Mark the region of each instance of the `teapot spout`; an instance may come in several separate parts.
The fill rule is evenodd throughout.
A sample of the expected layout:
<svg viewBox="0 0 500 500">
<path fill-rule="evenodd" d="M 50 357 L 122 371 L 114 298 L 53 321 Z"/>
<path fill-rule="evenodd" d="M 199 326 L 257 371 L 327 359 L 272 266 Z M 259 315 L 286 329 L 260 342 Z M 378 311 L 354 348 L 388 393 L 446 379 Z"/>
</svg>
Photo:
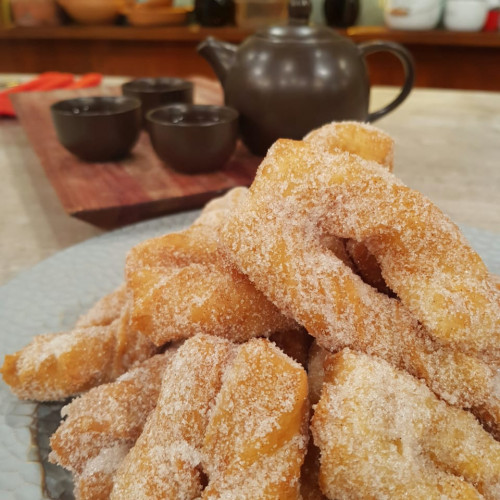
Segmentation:
<svg viewBox="0 0 500 500">
<path fill-rule="evenodd" d="M 238 47 L 236 45 L 218 40 L 213 37 L 208 37 L 197 46 L 197 51 L 211 66 L 222 85 L 224 85 L 224 81 L 235 60 Z"/>
</svg>

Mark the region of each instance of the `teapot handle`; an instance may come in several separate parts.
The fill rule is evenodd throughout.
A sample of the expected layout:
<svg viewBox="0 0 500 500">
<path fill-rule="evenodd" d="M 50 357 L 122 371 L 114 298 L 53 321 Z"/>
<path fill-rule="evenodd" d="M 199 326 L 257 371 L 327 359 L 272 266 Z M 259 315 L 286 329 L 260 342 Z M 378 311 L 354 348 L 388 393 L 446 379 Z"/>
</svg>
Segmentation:
<svg viewBox="0 0 500 500">
<path fill-rule="evenodd" d="M 415 77 L 414 65 L 413 58 L 408 50 L 400 44 L 392 42 L 376 40 L 359 44 L 358 47 L 363 57 L 376 52 L 387 51 L 393 54 L 399 59 L 403 66 L 405 75 L 405 81 L 398 96 L 390 103 L 381 109 L 368 114 L 367 121 L 372 122 L 387 114 L 401 104 L 408 96 L 413 86 Z"/>
</svg>

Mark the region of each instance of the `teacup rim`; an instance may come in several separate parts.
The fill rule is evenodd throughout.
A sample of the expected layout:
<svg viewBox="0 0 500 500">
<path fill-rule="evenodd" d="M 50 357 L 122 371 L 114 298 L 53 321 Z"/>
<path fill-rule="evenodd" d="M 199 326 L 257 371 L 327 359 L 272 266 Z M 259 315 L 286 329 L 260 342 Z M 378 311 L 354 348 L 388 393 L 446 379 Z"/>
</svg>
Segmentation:
<svg viewBox="0 0 500 500">
<path fill-rule="evenodd" d="M 69 116 L 83 118 L 90 118 L 102 116 L 115 116 L 133 111 L 141 108 L 141 102 L 138 98 L 120 95 L 116 96 L 83 96 L 60 100 L 52 104 L 50 108 L 52 112 L 64 116 Z M 80 103 L 87 101 L 95 101 L 97 100 L 110 101 L 114 102 L 119 101 L 130 105 L 123 109 L 119 109 L 112 111 L 102 111 L 91 113 L 78 114 L 69 110 L 61 109 L 58 107 L 71 102 Z"/>
<path fill-rule="evenodd" d="M 126 82 L 121 85 L 122 90 L 126 90 L 140 94 L 145 94 L 164 93 L 194 89 L 194 82 L 178 77 L 141 77 Z M 165 88 L 134 88 L 134 84 L 143 81 L 167 81 L 178 82 L 176 83 L 172 83 L 170 87 L 166 82 Z"/>
<path fill-rule="evenodd" d="M 208 105 L 203 104 L 181 103 L 173 103 L 156 107 L 148 111 L 146 115 L 146 122 L 167 127 L 171 126 L 172 127 L 197 128 L 198 127 L 203 128 L 221 125 L 231 123 L 239 119 L 239 112 L 234 108 L 229 106 L 212 104 Z M 228 117 L 216 122 L 198 123 L 195 124 L 182 122 L 176 123 L 169 121 L 154 118 L 153 115 L 161 110 L 173 109 L 176 108 L 183 108 L 183 111 L 190 111 L 198 109 L 209 111 L 223 111 L 229 113 Z"/>
</svg>

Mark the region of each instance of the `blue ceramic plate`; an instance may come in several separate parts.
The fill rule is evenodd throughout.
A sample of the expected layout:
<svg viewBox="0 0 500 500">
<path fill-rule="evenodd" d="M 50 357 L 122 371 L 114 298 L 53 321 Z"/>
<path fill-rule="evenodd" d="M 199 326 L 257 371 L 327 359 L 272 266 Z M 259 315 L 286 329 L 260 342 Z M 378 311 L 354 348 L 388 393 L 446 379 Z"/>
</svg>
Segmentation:
<svg viewBox="0 0 500 500">
<path fill-rule="evenodd" d="M 118 230 L 84 242 L 59 253 L 21 274 L 6 285 L 0 288 L 0 359 L 24 346 L 37 334 L 64 330 L 71 327 L 79 315 L 84 312 L 98 299 L 111 291 L 122 282 L 125 257 L 127 251 L 136 244 L 148 238 L 187 227 L 199 213 L 190 212 L 157 219 Z M 5 500 L 35 500 L 47 497 L 43 490 L 44 476 L 38 447 L 34 445 L 33 436 L 37 429 L 36 417 L 58 423 L 58 408 L 45 405 L 40 408 L 31 403 L 18 401 L 0 381 L 0 499 Z M 494 274 L 500 274 L 500 234 L 489 233 L 478 229 L 463 227 L 463 232 Z M 70 481 L 64 475 L 50 474 L 45 478 L 52 497 L 63 500 L 72 498 Z M 42 441 L 48 437 L 42 435 Z"/>
</svg>

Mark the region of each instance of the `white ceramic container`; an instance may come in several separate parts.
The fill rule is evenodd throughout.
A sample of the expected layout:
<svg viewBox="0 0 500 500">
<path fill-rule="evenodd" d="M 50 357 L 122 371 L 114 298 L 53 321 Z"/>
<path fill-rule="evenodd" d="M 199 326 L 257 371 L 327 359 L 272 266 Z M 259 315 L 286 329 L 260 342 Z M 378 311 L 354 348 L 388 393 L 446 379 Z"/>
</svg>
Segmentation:
<svg viewBox="0 0 500 500">
<path fill-rule="evenodd" d="M 448 0 L 445 7 L 444 23 L 445 29 L 456 31 L 480 31 L 484 25 L 488 14 L 489 6 L 487 0 Z"/>
<path fill-rule="evenodd" d="M 442 0 L 385 0 L 384 17 L 386 25 L 391 29 L 412 30 L 427 30 L 435 28 L 439 23 L 442 13 Z"/>
</svg>

